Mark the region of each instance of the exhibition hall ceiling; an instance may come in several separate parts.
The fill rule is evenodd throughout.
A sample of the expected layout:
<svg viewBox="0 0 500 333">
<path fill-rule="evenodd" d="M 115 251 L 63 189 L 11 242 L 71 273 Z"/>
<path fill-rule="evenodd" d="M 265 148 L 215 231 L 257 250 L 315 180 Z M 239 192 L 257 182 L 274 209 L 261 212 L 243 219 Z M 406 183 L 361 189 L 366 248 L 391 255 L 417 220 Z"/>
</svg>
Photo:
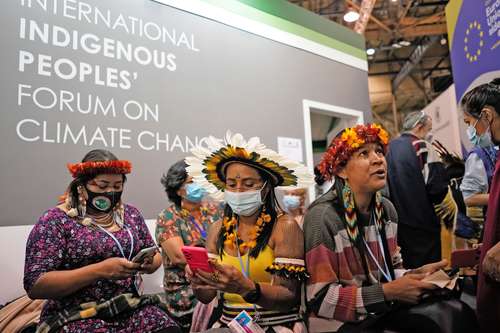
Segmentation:
<svg viewBox="0 0 500 333">
<path fill-rule="evenodd" d="M 391 132 L 398 132 L 394 127 L 394 114 L 399 124 L 401 124 L 401 119 L 406 113 L 424 108 L 429 103 L 452 83 L 445 14 L 445 7 L 448 1 L 426 0 L 289 0 L 290 2 L 316 13 L 325 18 L 352 29 L 365 36 L 369 71 L 370 100 L 375 119 L 384 123 Z M 361 14 L 358 19 L 356 13 Z"/>
</svg>

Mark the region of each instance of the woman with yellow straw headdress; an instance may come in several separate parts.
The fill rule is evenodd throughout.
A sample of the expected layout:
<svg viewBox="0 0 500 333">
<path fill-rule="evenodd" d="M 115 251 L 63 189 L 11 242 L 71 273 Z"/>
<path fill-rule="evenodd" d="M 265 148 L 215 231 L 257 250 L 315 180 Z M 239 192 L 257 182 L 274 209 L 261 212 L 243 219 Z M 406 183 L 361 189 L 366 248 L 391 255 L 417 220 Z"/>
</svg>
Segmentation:
<svg viewBox="0 0 500 333">
<path fill-rule="evenodd" d="M 198 270 L 195 274 L 187 267 L 192 286 L 198 299 L 206 304 L 216 297 L 218 291 L 223 292 L 223 313 L 213 327 L 226 327 L 240 312 L 245 311 L 251 315 L 255 322 L 265 330 L 279 327 L 283 332 L 304 331 L 305 327 L 299 308 L 300 300 L 300 284 L 308 277 L 304 266 L 303 235 L 295 220 L 282 212 L 277 203 L 274 190 L 278 186 L 305 186 L 312 183 L 312 177 L 304 166 L 288 159 L 267 148 L 255 137 L 245 141 L 241 134 L 232 135 L 229 131 L 224 142 L 212 137 L 208 138 L 208 149 L 200 147 L 192 150 L 193 156 L 186 159 L 189 175 L 216 197 L 224 198 L 226 203 L 223 221 L 215 222 L 209 231 L 206 247 L 212 260 L 214 272 L 208 273 Z"/>
</svg>

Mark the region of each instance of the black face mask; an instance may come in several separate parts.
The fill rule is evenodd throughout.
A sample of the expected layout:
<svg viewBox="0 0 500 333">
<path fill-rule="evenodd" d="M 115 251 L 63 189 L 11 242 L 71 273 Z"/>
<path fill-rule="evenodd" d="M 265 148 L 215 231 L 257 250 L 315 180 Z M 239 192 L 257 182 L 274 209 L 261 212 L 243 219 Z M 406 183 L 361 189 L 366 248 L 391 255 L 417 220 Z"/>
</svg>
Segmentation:
<svg viewBox="0 0 500 333">
<path fill-rule="evenodd" d="M 119 203 L 121 199 L 122 191 L 116 192 L 107 192 L 101 193 L 93 192 L 86 188 L 88 195 L 87 203 L 87 207 L 95 211 L 99 212 L 108 213 Z"/>
</svg>

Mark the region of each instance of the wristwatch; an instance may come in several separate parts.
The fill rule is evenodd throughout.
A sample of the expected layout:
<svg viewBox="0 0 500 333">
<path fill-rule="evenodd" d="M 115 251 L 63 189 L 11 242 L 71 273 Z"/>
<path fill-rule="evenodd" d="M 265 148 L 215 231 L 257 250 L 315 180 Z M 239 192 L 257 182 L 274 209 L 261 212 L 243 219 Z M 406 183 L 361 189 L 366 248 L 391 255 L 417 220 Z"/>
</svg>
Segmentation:
<svg viewBox="0 0 500 333">
<path fill-rule="evenodd" d="M 255 286 L 255 288 L 256 289 L 252 290 L 245 295 L 244 294 L 243 298 L 247 303 L 254 304 L 260 299 L 261 295 L 261 288 L 259 284 L 260 283 L 254 282 Z"/>
</svg>

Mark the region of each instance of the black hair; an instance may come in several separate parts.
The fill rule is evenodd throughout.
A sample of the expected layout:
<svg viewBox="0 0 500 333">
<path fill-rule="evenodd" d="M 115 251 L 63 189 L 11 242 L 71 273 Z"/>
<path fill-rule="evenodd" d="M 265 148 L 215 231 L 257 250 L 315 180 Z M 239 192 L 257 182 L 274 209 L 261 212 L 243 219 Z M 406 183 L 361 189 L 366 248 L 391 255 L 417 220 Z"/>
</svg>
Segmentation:
<svg viewBox="0 0 500 333">
<path fill-rule="evenodd" d="M 249 255 L 255 259 L 268 243 L 274 226 L 278 218 L 278 213 L 281 209 L 275 194 L 271 176 L 265 171 L 255 168 L 259 174 L 268 189 L 268 193 L 264 199 L 264 203 L 261 210 L 270 215 L 272 221 L 265 223 L 263 228 L 256 241 L 256 246 L 250 251 Z M 219 232 L 216 245 L 219 256 L 222 255 L 226 231 L 223 225 Z M 230 218 L 235 215 L 238 220 L 240 218 L 235 214 L 234 214 L 230 206 L 226 202 L 224 210 L 224 218 Z"/>
<path fill-rule="evenodd" d="M 322 186 L 325 182 L 325 179 L 321 173 L 321 172 L 318 167 L 319 166 L 315 166 L 314 169 L 314 179 L 316 183 L 318 186 Z"/>
<path fill-rule="evenodd" d="M 166 174 L 162 174 L 161 183 L 163 186 L 169 200 L 176 205 L 177 209 L 181 207 L 182 197 L 178 195 L 177 191 L 182 187 L 188 176 L 186 169 L 188 166 L 184 160 L 180 160 L 172 165 L 168 170 Z"/>
<path fill-rule="evenodd" d="M 476 87 L 466 93 L 461 100 L 460 104 L 463 111 L 469 114 L 477 119 L 480 117 L 482 110 L 485 106 L 489 106 L 494 108 L 497 114 L 500 114 L 500 78 L 496 78 L 490 82 Z"/>
<path fill-rule="evenodd" d="M 79 186 L 85 186 L 88 182 L 100 174 L 98 172 L 83 174 L 73 179 L 69 185 L 67 191 L 72 203 L 72 207 L 79 209 L 78 204 L 77 206 L 79 196 L 78 189 Z M 100 149 L 96 149 L 88 152 L 82 159 L 82 163 L 91 161 L 93 162 L 114 161 L 118 159 L 114 154 L 107 150 Z M 126 175 L 122 173 L 122 177 L 124 184 L 126 181 Z M 79 211 L 80 217 L 84 212 Z"/>
</svg>

